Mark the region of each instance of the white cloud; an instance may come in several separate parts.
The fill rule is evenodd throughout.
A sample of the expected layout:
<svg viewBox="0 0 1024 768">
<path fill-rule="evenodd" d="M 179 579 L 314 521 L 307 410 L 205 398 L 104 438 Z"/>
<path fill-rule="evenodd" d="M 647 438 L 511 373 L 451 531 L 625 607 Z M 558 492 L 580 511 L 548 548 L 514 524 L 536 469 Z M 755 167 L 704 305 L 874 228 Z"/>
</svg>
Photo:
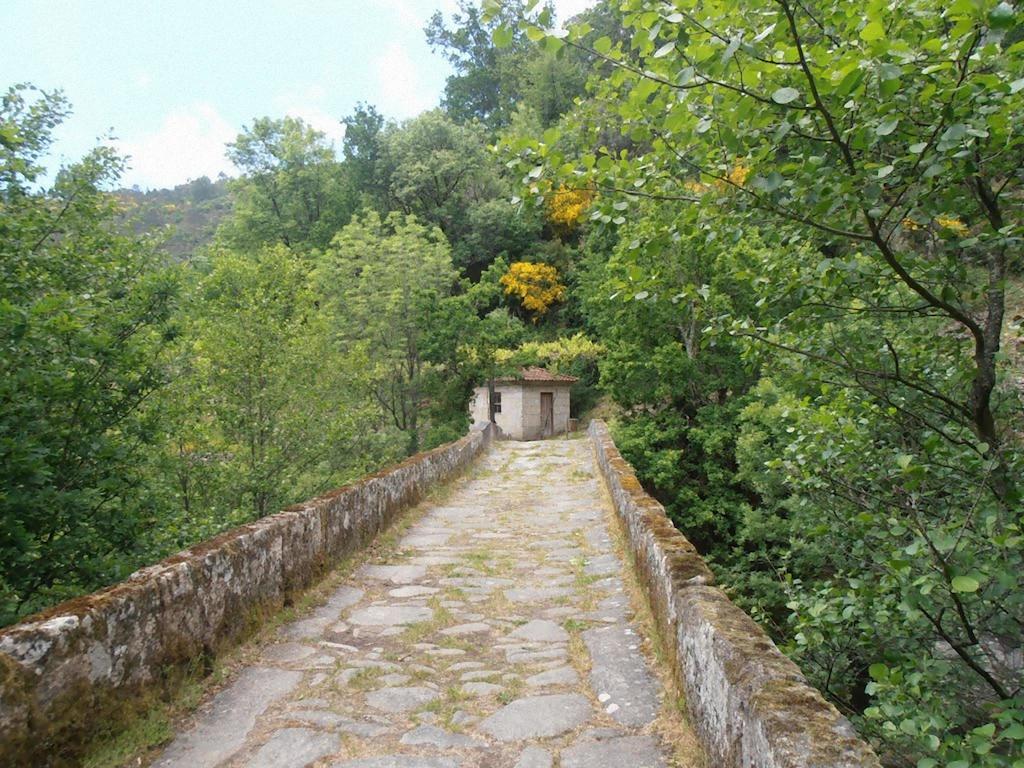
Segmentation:
<svg viewBox="0 0 1024 768">
<path fill-rule="evenodd" d="M 340 147 L 345 131 L 339 115 L 332 114 L 323 106 L 328 94 L 325 88 L 319 85 L 311 85 L 305 89 L 277 99 L 275 112 L 302 119 L 309 125 L 325 134 L 329 140 L 333 142 L 336 149 Z"/>
<path fill-rule="evenodd" d="M 155 131 L 133 138 L 123 139 L 117 142 L 118 149 L 129 157 L 129 169 L 124 180 L 126 184 L 153 188 L 170 187 L 204 175 L 214 178 L 221 172 L 231 174 L 234 170 L 225 153 L 225 144 L 237 138 L 238 130 L 227 122 L 212 104 L 197 102 L 172 110 Z"/>
<path fill-rule="evenodd" d="M 412 117 L 436 104 L 437 94 L 433 93 L 422 84 L 416 64 L 402 46 L 391 42 L 373 62 L 373 69 L 376 81 L 375 98 L 377 105 L 383 114 L 401 119 Z"/>
<path fill-rule="evenodd" d="M 152 74 L 146 70 L 137 70 L 131 79 L 136 88 L 143 90 L 149 89 L 153 82 Z"/>
<path fill-rule="evenodd" d="M 554 0 L 554 5 L 558 22 L 564 22 L 584 10 L 591 7 L 595 4 L 596 0 Z"/>
<path fill-rule="evenodd" d="M 335 150 L 339 148 L 345 134 L 345 128 L 339 118 L 313 105 L 291 105 L 284 108 L 283 113 L 288 116 L 300 118 L 310 126 L 326 135 L 328 139 L 334 144 Z"/>
<path fill-rule="evenodd" d="M 403 26 L 416 29 L 422 29 L 434 12 L 439 10 L 447 17 L 458 11 L 458 0 L 378 0 L 379 5 L 392 15 Z"/>
</svg>

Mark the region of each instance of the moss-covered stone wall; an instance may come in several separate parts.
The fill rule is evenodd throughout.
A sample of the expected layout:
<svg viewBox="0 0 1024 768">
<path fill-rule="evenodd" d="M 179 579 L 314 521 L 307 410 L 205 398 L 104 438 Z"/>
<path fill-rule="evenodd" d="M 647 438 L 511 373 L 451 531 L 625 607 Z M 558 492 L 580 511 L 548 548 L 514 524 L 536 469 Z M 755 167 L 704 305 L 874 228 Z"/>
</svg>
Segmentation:
<svg viewBox="0 0 1024 768">
<path fill-rule="evenodd" d="M 422 498 L 429 489 L 454 475 L 488 447 L 493 437 L 492 426 L 477 425 L 462 439 L 418 455 L 356 483 L 220 535 L 133 574 L 128 580 L 96 593 L 66 602 L 0 631 L 0 766 L 61 764 L 98 721 L 139 700 L 175 671 L 215 653 L 246 635 L 254 623 L 284 606 L 295 594 L 310 585 L 344 557 L 364 547 L 402 511 Z"/>
<path fill-rule="evenodd" d="M 734 768 L 879 768 L 879 760 L 869 746 L 858 738 L 850 723 L 807 682 L 796 665 L 783 655 L 757 623 L 735 605 L 714 584 L 713 575 L 690 542 L 671 524 L 662 506 L 644 491 L 629 464 L 622 458 L 604 423 L 595 419 L 588 429 L 601 470 L 632 549 L 638 574 L 645 587 L 678 680 L 686 695 L 690 716 L 715 766 Z"/>
</svg>

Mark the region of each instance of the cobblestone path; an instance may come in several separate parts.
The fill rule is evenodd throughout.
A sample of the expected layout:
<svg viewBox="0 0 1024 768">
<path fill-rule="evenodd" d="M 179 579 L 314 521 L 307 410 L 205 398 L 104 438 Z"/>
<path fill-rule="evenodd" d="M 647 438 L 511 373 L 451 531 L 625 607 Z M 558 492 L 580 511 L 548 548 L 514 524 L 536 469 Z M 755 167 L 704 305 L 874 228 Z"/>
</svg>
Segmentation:
<svg viewBox="0 0 1024 768">
<path fill-rule="evenodd" d="M 277 641 L 261 648 L 259 656 L 205 706 L 153 764 L 162 768 L 298 768 L 306 766 L 341 768 L 666 768 L 676 764 L 657 734 L 664 692 L 645 659 L 609 531 L 609 508 L 586 440 L 559 440 L 533 443 L 500 443 L 421 516 L 386 555 L 358 568 L 321 606 L 280 629 Z"/>
</svg>

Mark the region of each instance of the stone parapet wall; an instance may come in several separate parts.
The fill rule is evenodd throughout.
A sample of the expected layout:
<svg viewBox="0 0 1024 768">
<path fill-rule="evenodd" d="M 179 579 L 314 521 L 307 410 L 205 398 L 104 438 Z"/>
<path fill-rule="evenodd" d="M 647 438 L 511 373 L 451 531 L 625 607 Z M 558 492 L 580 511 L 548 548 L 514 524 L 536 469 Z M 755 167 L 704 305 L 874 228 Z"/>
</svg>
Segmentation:
<svg viewBox="0 0 1024 768">
<path fill-rule="evenodd" d="M 136 701 L 182 667 L 214 653 L 244 636 L 260 619 L 277 610 L 350 554 L 363 548 L 401 512 L 421 499 L 428 490 L 456 474 L 488 447 L 494 436 L 491 424 L 479 424 L 462 439 L 418 455 L 360 481 L 223 534 L 133 574 L 128 580 L 96 593 L 61 604 L 0 631 L 0 765 L 38 765 L 70 763 L 74 743 L 117 710 Z"/>
<path fill-rule="evenodd" d="M 597 459 L 620 518 L 678 680 L 684 690 L 691 718 L 714 764 L 726 768 L 880 768 L 877 756 L 857 735 L 849 722 L 807 682 L 796 665 L 780 652 L 762 628 L 715 587 L 713 575 L 691 543 L 673 526 L 661 505 L 644 491 L 629 464 L 622 458 L 603 421 L 594 420 L 589 429 Z"/>
</svg>

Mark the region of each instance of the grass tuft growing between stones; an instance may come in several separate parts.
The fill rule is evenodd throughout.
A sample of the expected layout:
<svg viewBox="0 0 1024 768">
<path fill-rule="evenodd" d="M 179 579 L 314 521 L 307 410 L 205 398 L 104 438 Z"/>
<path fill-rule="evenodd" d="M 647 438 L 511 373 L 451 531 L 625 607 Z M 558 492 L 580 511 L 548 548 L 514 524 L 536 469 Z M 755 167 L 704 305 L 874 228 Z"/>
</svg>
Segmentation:
<svg viewBox="0 0 1024 768">
<path fill-rule="evenodd" d="M 518 676 L 508 680 L 502 680 L 502 684 L 505 685 L 505 689 L 497 694 L 497 698 L 504 706 L 521 697 L 524 690 L 525 684 L 522 677 Z"/>
<path fill-rule="evenodd" d="M 402 632 L 401 637 L 403 644 L 409 645 L 422 642 L 436 633 L 454 622 L 454 616 L 448 609 L 441 605 L 441 600 L 435 595 L 428 601 L 428 605 L 433 611 L 433 616 L 430 620 L 411 624 Z"/>
<path fill-rule="evenodd" d="M 453 721 L 455 715 L 460 709 L 464 709 L 463 704 L 471 699 L 469 695 L 463 692 L 459 685 L 452 684 L 447 686 L 441 696 L 425 705 L 420 711 L 429 712 L 436 715 L 445 729 L 455 732 L 461 731 L 460 726 Z"/>
<path fill-rule="evenodd" d="M 82 768 L 119 768 L 130 763 L 138 763 L 141 758 L 170 740 L 175 734 L 175 724 L 198 706 L 208 688 L 222 684 L 227 674 L 223 665 L 213 660 L 211 670 L 205 660 L 197 660 L 185 673 L 181 680 L 171 687 L 169 698 L 161 698 L 154 694 L 134 707 L 138 715 L 110 723 L 107 729 L 97 734 L 88 746 L 81 763 Z"/>
</svg>

